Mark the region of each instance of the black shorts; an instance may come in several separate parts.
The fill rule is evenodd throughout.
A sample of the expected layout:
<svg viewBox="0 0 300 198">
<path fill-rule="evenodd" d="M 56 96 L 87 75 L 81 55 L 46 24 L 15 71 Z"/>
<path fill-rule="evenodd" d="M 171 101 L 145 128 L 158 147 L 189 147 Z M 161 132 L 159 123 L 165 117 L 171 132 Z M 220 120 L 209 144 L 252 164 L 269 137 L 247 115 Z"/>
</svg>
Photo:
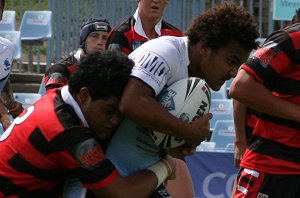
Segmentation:
<svg viewBox="0 0 300 198">
<path fill-rule="evenodd" d="M 167 190 L 163 184 L 161 184 L 152 194 L 149 198 L 171 198 L 171 197 Z"/>
<path fill-rule="evenodd" d="M 300 198 L 300 175 L 295 175 L 269 174 L 243 168 L 241 168 L 238 173 L 237 178 L 237 187 L 234 198 Z"/>
</svg>

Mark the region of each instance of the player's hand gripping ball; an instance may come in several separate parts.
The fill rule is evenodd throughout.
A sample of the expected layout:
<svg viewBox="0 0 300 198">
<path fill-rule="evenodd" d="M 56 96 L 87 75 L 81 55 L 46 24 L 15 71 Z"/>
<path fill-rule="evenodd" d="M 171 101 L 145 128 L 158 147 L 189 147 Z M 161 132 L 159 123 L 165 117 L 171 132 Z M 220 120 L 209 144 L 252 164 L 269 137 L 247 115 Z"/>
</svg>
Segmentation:
<svg viewBox="0 0 300 198">
<path fill-rule="evenodd" d="M 185 122 L 191 122 L 204 115 L 209 113 L 211 102 L 211 95 L 209 87 L 204 80 L 194 77 L 182 79 L 174 83 L 165 89 L 159 94 L 157 98 L 160 104 L 173 115 Z M 185 142 L 183 139 L 165 134 L 157 131 L 150 131 L 153 142 L 160 147 L 165 149 L 178 147 L 184 144 Z"/>
</svg>

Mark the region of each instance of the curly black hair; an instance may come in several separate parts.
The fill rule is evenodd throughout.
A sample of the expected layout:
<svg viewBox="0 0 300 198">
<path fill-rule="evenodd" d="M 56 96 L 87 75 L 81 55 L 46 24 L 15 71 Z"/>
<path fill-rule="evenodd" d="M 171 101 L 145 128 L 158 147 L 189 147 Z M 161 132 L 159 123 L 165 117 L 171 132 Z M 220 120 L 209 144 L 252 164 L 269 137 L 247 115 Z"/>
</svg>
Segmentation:
<svg viewBox="0 0 300 198">
<path fill-rule="evenodd" d="M 218 50 L 219 48 L 227 45 L 232 41 L 237 41 L 241 46 L 244 50 L 250 51 L 256 47 L 255 40 L 258 36 L 257 25 L 254 21 L 253 17 L 244 8 L 233 3 L 224 3 L 199 15 L 194 21 L 190 28 L 187 30 L 187 35 L 192 46 L 200 41 L 204 45 L 214 50 Z"/>
<path fill-rule="evenodd" d="M 69 86 L 69 90 L 72 95 L 79 93 L 81 88 L 86 87 L 89 89 L 92 100 L 102 99 L 106 99 L 112 96 L 120 98 L 127 82 L 133 66 L 134 66 L 134 62 L 125 55 L 120 53 L 106 52 L 102 53 L 97 52 L 86 55 L 80 62 L 78 67 L 70 77 Z"/>
</svg>

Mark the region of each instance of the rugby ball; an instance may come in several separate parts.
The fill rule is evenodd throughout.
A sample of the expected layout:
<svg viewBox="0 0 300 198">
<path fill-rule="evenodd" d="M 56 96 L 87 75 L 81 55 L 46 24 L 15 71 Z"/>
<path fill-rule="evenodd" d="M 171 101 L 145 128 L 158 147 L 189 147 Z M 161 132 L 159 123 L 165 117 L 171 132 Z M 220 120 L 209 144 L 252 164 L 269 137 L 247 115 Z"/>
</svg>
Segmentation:
<svg viewBox="0 0 300 198">
<path fill-rule="evenodd" d="M 173 115 L 185 122 L 191 122 L 209 112 L 211 103 L 211 95 L 209 87 L 205 81 L 195 77 L 189 77 L 178 81 L 166 88 L 158 95 L 157 99 L 162 106 Z M 165 149 L 178 147 L 184 144 L 185 142 L 183 139 L 165 134 L 157 131 L 153 130 L 149 132 L 154 143 L 160 147 Z"/>
</svg>

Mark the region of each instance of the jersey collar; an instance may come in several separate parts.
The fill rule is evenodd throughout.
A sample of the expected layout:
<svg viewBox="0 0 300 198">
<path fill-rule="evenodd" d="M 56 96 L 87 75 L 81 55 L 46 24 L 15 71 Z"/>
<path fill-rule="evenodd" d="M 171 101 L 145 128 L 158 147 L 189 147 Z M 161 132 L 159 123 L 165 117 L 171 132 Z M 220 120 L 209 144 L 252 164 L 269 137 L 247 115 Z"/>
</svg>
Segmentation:
<svg viewBox="0 0 300 198">
<path fill-rule="evenodd" d="M 61 94 L 62 98 L 64 101 L 64 102 L 68 104 L 73 108 L 77 115 L 78 116 L 85 127 L 89 127 L 87 122 L 78 104 L 75 100 L 70 93 L 68 89 L 68 86 L 67 85 L 65 86 L 61 89 Z"/>
</svg>

